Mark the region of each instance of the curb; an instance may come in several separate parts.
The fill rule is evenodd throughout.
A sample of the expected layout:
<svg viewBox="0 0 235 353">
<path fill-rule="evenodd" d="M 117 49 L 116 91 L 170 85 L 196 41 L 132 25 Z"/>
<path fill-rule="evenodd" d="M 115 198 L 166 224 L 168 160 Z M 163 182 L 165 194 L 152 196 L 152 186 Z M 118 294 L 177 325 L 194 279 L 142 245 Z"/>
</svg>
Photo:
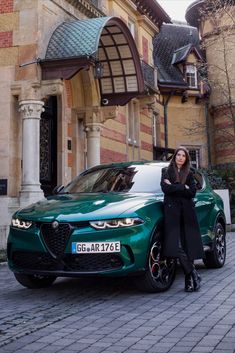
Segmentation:
<svg viewBox="0 0 235 353">
<path fill-rule="evenodd" d="M 227 224 L 226 227 L 226 231 L 229 232 L 234 232 L 235 230 L 235 224 Z"/>
</svg>

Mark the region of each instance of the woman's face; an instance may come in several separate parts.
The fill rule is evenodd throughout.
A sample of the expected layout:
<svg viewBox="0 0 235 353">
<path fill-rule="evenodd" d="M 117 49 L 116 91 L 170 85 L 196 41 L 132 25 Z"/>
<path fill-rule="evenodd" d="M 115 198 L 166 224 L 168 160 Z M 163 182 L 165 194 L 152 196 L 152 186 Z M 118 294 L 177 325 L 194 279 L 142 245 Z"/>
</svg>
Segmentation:
<svg viewBox="0 0 235 353">
<path fill-rule="evenodd" d="M 184 164 L 186 161 L 186 154 L 183 150 L 179 150 L 176 155 L 175 158 L 175 162 L 177 166 L 177 167 L 181 168 Z"/>
</svg>

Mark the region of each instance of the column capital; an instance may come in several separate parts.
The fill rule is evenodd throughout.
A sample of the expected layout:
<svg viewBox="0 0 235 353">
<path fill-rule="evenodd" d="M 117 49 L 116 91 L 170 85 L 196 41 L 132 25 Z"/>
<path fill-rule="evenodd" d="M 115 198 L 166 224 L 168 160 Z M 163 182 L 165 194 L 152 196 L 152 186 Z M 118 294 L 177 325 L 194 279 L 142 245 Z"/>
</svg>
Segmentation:
<svg viewBox="0 0 235 353">
<path fill-rule="evenodd" d="M 88 133 L 90 132 L 94 132 L 95 134 L 95 132 L 100 133 L 102 129 L 103 124 L 97 123 L 89 123 L 85 124 L 85 126 L 84 131 Z"/>
<path fill-rule="evenodd" d="M 19 110 L 22 114 L 23 115 L 23 119 L 40 119 L 40 116 L 43 111 L 44 113 L 44 109 L 43 107 L 44 103 L 43 101 L 35 100 L 23 100 L 19 102 Z"/>
</svg>

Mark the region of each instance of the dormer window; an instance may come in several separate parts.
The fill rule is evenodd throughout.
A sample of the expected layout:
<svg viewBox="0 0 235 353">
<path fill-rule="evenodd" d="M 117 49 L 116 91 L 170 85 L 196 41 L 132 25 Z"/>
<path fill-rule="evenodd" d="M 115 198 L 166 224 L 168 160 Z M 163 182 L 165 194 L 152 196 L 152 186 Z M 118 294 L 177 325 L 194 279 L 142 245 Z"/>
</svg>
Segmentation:
<svg viewBox="0 0 235 353">
<path fill-rule="evenodd" d="M 196 66 L 192 64 L 187 64 L 186 67 L 186 81 L 189 87 L 194 88 L 198 88 L 197 71 Z"/>
</svg>

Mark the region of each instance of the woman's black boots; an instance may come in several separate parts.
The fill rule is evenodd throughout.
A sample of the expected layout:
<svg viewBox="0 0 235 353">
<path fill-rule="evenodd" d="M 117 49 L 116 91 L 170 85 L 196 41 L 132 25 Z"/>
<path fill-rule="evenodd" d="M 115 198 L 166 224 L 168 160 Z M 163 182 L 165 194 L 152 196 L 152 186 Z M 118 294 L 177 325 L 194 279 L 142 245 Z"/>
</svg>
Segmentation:
<svg viewBox="0 0 235 353">
<path fill-rule="evenodd" d="M 185 291 L 188 292 L 198 291 L 200 288 L 201 277 L 200 276 L 196 270 L 197 269 L 193 269 L 193 271 L 188 274 L 185 275 Z"/>
<path fill-rule="evenodd" d="M 192 292 L 194 291 L 193 280 L 191 274 L 191 273 L 187 274 L 185 276 L 185 292 Z"/>
<path fill-rule="evenodd" d="M 194 269 L 191 274 L 193 282 L 194 291 L 198 291 L 200 288 L 201 277 L 200 276 L 196 270 L 197 269 Z"/>
</svg>

